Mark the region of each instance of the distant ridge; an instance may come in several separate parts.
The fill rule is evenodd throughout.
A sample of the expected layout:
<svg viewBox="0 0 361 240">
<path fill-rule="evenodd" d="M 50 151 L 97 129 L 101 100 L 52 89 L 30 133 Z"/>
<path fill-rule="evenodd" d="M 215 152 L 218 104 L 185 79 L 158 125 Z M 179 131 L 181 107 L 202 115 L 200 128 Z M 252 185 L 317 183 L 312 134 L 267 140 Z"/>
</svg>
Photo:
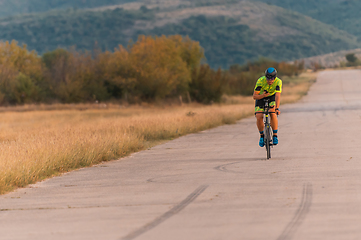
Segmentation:
<svg viewBox="0 0 361 240">
<path fill-rule="evenodd" d="M 5 17 L 22 14 L 35 13 L 40 13 L 53 10 L 57 10 L 73 8 L 80 9 L 91 8 L 112 5 L 116 4 L 120 4 L 137 1 L 135 0 L 24 0 L 0 0 L 0 17 Z"/>
<path fill-rule="evenodd" d="M 353 53 L 360 59 L 361 59 L 361 50 L 359 47 L 358 49 L 346 50 L 331 53 L 302 59 L 299 59 L 299 61 L 303 60 L 305 62 L 305 66 L 307 67 L 311 67 L 312 63 L 318 63 L 325 67 L 333 67 L 337 66 L 342 62 L 347 62 L 346 57 L 345 59 L 346 54 Z"/>
<path fill-rule="evenodd" d="M 76 6 L 62 10 L 54 10 L 41 13 L 12 16 L 0 19 L 0 40 L 15 40 L 28 45 L 29 50 L 36 50 L 39 54 L 59 48 L 67 48 L 74 46 L 79 50 L 91 50 L 95 47 L 111 51 L 120 44 L 127 46 L 131 40 L 135 42 L 140 34 L 155 36 L 181 34 L 199 42 L 204 49 L 208 63 L 214 68 L 220 67 L 225 69 L 234 64 L 243 64 L 249 61 L 255 60 L 262 56 L 279 61 L 287 61 L 315 56 L 343 50 L 360 48 L 361 45 L 356 36 L 296 12 L 258 1 L 244 0 L 161 0 L 132 1 L 120 0 L 105 0 L 101 2 L 97 0 L 76 0 L 71 4 L 70 0 L 53 0 L 58 4 L 55 9 L 67 6 Z M 45 2 L 41 0 L 28 0 L 36 5 Z M 82 8 L 75 7 L 83 2 Z M 3 0 L 3 4 L 11 2 Z"/>
</svg>

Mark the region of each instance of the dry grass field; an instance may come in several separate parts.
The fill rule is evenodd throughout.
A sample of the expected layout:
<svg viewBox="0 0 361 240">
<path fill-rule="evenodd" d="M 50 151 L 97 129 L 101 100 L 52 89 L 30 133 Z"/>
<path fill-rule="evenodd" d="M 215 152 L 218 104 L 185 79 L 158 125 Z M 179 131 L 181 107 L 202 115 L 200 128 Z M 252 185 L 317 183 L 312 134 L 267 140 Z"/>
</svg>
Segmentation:
<svg viewBox="0 0 361 240">
<path fill-rule="evenodd" d="M 316 81 L 318 73 L 309 71 L 311 72 L 302 73 L 299 77 L 295 78 L 283 78 L 283 90 L 281 100 L 281 104 L 292 103 L 293 103 L 299 100 L 304 96 L 305 96 L 314 82 Z"/>
<path fill-rule="evenodd" d="M 231 124 L 244 117 L 252 115 L 254 110 L 252 97 L 231 97 L 227 98 L 228 103 L 207 106 L 194 104 L 179 106 L 140 106 L 122 107 L 114 105 L 81 105 L 25 106 L 13 108 L 0 108 L 0 193 L 5 193 L 20 187 L 75 169 L 123 157 L 131 153 L 145 149 L 162 141 L 225 124 Z M 315 76 L 309 73 L 303 75 L 292 83 L 285 84 L 283 98 L 287 102 L 296 101 L 306 93 Z"/>
</svg>

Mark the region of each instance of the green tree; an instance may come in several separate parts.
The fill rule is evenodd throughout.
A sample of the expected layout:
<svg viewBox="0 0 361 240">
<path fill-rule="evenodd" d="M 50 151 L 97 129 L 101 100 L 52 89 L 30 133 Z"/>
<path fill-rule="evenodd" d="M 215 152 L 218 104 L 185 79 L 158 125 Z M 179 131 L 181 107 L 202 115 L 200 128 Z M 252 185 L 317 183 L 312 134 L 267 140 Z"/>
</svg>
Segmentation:
<svg viewBox="0 0 361 240">
<path fill-rule="evenodd" d="M 350 54 L 346 54 L 346 57 L 345 55 L 347 61 L 349 61 L 347 62 L 351 64 L 351 65 L 356 63 L 358 60 L 358 59 L 355 55 L 354 53 L 348 53 Z"/>
<path fill-rule="evenodd" d="M 205 103 L 216 102 L 220 101 L 223 94 L 223 89 L 225 81 L 224 75 L 220 68 L 217 72 L 211 69 L 209 65 L 202 65 L 198 68 L 193 70 L 192 77 L 192 81 L 190 84 L 190 94 L 192 98 L 199 102 Z"/>
</svg>

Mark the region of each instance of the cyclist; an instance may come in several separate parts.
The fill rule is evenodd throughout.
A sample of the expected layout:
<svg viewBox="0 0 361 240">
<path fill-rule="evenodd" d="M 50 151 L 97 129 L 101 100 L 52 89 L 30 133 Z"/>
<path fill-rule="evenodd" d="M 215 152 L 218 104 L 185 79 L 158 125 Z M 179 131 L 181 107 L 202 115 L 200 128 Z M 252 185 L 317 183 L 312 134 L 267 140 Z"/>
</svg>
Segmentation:
<svg viewBox="0 0 361 240">
<path fill-rule="evenodd" d="M 277 117 L 280 113 L 279 105 L 280 107 L 280 100 L 282 89 L 282 80 L 277 77 L 277 70 L 272 67 L 265 70 L 265 76 L 258 79 L 255 87 L 253 97 L 256 101 L 255 102 L 255 114 L 257 121 L 257 125 L 260 135 L 259 146 L 264 148 L 264 125 L 263 121 L 264 103 L 264 99 L 270 99 L 269 103 L 270 109 L 271 122 L 271 126 L 273 130 L 273 144 L 276 145 L 278 144 L 278 119 Z"/>
</svg>

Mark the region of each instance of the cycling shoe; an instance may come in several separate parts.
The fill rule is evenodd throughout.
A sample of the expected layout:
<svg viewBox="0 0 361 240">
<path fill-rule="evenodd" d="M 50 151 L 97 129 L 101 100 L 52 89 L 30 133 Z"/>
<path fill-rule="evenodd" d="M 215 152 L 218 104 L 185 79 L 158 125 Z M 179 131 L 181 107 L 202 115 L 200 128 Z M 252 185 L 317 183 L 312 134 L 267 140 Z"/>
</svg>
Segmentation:
<svg viewBox="0 0 361 240">
<path fill-rule="evenodd" d="M 277 135 L 273 135 L 273 145 L 277 145 L 278 143 L 278 136 Z"/>
<path fill-rule="evenodd" d="M 260 137 L 259 144 L 260 147 L 264 147 L 265 143 L 264 142 L 264 137 Z"/>
</svg>

